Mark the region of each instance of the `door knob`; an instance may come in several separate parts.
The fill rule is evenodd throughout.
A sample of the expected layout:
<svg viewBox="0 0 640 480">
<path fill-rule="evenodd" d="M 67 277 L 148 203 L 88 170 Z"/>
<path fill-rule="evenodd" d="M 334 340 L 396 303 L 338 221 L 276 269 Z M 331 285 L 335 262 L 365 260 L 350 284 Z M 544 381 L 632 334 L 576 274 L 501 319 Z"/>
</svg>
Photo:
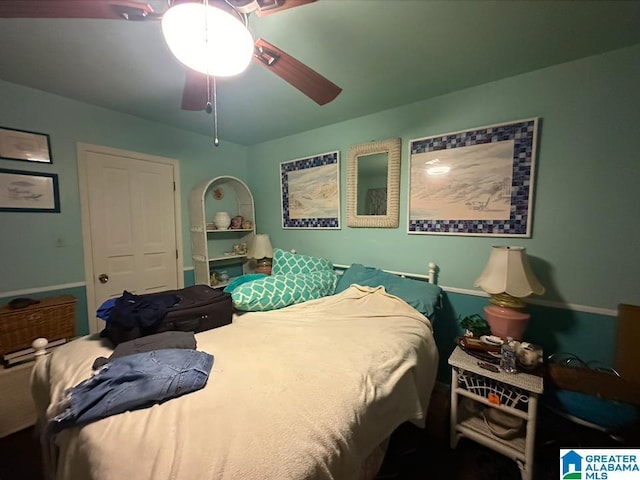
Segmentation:
<svg viewBox="0 0 640 480">
<path fill-rule="evenodd" d="M 103 273 L 98 276 L 98 280 L 102 283 L 105 284 L 109 281 L 109 277 L 108 275 Z"/>
</svg>

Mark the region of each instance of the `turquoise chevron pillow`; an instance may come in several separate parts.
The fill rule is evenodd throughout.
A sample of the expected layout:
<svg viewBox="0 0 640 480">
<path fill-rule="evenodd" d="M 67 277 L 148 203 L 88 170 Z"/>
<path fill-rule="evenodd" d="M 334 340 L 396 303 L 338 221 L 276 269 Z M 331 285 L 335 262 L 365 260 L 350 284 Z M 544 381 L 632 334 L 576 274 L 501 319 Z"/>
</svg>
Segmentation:
<svg viewBox="0 0 640 480">
<path fill-rule="evenodd" d="M 243 284 L 257 279 L 263 278 L 267 276 L 266 274 L 258 273 L 251 273 L 249 274 L 245 274 L 235 278 L 224 288 L 224 293 L 232 293 L 234 289 Z"/>
<path fill-rule="evenodd" d="M 337 276 L 333 270 L 329 271 L 324 270 L 308 273 L 304 273 L 281 275 L 273 275 L 242 284 L 233 290 L 231 294 L 233 305 L 237 310 L 248 311 L 262 311 L 273 310 L 314 299 L 333 294 L 337 280 Z"/>
<path fill-rule="evenodd" d="M 307 255 L 296 254 L 279 249 L 274 249 L 274 256 L 272 260 L 272 274 L 277 275 L 293 273 L 294 274 L 315 272 L 316 271 L 333 271 L 333 266 L 332 262 L 326 259 Z"/>
</svg>

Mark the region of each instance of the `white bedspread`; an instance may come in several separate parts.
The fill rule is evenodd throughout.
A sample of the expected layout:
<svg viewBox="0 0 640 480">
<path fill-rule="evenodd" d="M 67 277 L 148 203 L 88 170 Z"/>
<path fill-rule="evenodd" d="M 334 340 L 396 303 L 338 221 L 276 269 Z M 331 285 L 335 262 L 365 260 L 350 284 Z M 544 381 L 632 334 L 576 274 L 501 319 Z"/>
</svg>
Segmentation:
<svg viewBox="0 0 640 480">
<path fill-rule="evenodd" d="M 149 480 L 179 479 L 190 480 L 222 479 L 283 480 L 356 479 L 362 462 L 399 424 L 410 420 L 422 427 L 436 374 L 438 355 L 429 321 L 401 300 L 385 293 L 384 289 L 353 286 L 342 293 L 271 312 L 250 313 L 235 317 L 231 325 L 197 334 L 198 349 L 214 354 L 214 364 L 205 388 L 155 406 L 110 417 L 85 426 L 64 431 L 55 438 L 58 479 Z M 37 405 L 45 395 L 55 401 L 64 391 L 90 376 L 93 359 L 111 354 L 95 336 L 79 339 L 58 349 L 34 368 L 33 385 Z"/>
</svg>

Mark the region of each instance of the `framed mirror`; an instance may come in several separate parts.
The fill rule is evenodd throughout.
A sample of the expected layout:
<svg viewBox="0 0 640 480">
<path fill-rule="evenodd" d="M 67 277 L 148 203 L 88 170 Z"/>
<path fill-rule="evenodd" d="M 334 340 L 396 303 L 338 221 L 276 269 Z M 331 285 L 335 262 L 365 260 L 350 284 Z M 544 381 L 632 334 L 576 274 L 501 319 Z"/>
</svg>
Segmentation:
<svg viewBox="0 0 640 480">
<path fill-rule="evenodd" d="M 352 227 L 385 228 L 397 228 L 399 224 L 399 200 L 401 153 L 401 138 L 394 138 L 381 141 L 374 141 L 362 144 L 351 146 L 348 151 L 347 174 L 347 226 Z"/>
</svg>

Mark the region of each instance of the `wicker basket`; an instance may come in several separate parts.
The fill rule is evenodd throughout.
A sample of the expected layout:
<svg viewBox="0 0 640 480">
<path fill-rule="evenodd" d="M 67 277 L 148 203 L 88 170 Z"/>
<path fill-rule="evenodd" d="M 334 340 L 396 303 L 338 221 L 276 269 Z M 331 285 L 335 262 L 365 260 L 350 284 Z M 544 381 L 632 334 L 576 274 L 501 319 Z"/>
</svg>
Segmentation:
<svg viewBox="0 0 640 480">
<path fill-rule="evenodd" d="M 465 390 L 487 399 L 492 403 L 499 405 L 504 405 L 522 410 L 526 410 L 529 397 L 528 394 L 518 387 L 511 386 L 489 378 L 466 371 L 463 371 L 458 374 L 458 382 Z"/>
<path fill-rule="evenodd" d="M 2 355 L 25 348 L 30 347 L 33 340 L 39 337 L 46 337 L 49 341 L 63 338 L 70 339 L 75 335 L 75 312 L 76 298 L 70 295 L 64 295 L 39 299 L 39 303 L 20 309 L 11 309 L 7 306 L 0 308 L 0 355 Z"/>
</svg>

